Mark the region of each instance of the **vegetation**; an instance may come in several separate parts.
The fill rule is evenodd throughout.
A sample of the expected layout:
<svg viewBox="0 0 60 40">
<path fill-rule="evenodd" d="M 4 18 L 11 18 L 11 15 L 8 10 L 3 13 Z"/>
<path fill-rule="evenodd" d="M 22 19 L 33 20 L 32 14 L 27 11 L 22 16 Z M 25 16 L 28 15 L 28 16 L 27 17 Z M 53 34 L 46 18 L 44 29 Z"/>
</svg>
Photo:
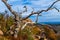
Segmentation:
<svg viewBox="0 0 60 40">
<path fill-rule="evenodd" d="M 6 6 L 11 13 L 12 14 L 14 15 L 12 16 L 7 15 L 7 11 L 4 12 L 6 13 L 0 13 L 0 40 L 58 40 L 59 38 L 57 37 L 59 37 L 55 32 L 53 28 L 49 28 L 51 27 L 48 25 L 41 25 L 43 24 L 39 25 L 37 24 L 38 18 L 38 17 L 40 14 L 40 13 L 49 11 L 50 10 L 54 8 L 52 8 L 54 4 L 58 2 L 60 0 L 58 0 L 54 2 L 53 3 L 48 9 L 35 12 L 33 11 L 32 10 L 31 14 L 24 18 L 22 18 L 22 15 L 19 16 L 18 13 L 13 10 L 12 10 L 11 6 L 7 3 L 7 0 L 2 0 L 2 1 Z M 34 23 L 29 19 L 28 19 L 31 15 L 35 15 L 33 14 L 37 14 L 36 22 Z M 19 14 L 23 14 L 25 12 L 27 12 L 27 8 L 28 7 L 24 6 L 25 10 Z M 58 12 L 60 11 L 58 9 L 54 7 Z"/>
<path fill-rule="evenodd" d="M 13 35 L 10 35 L 8 32 L 9 29 L 14 24 L 14 18 L 13 17 L 9 16 L 9 18 L 6 18 L 4 14 L 0 14 L 0 18 L 1 20 L 0 20 L 0 26 L 2 27 L 0 29 L 3 32 L 3 35 L 0 35 L 0 38 L 1 40 L 13 40 L 14 39 L 14 40 L 34 40 L 36 39 L 39 40 L 39 37 L 42 32 L 43 31 L 46 33 L 46 37 L 53 38 L 53 39 L 56 39 L 55 35 L 56 36 L 56 33 L 53 31 L 54 30 L 49 28 L 49 26 L 46 25 L 39 26 L 39 25 L 33 23 L 29 23 L 23 30 L 20 30 L 20 32 L 18 33 L 18 36 L 17 39 L 13 37 Z M 14 26 L 12 30 L 14 30 Z M 22 26 L 25 24 L 23 23 Z M 52 36 L 54 36 L 52 37 Z M 25 20 L 26 21 L 26 20 Z M 24 22 L 24 21 L 23 21 Z M 43 30 L 42 30 L 43 29 Z"/>
</svg>

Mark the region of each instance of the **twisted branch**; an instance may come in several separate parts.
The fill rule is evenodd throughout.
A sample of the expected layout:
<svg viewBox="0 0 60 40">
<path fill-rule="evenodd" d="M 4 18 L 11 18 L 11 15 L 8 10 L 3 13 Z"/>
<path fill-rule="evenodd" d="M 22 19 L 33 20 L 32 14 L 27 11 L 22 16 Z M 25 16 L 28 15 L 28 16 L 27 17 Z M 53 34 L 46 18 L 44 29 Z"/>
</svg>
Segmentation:
<svg viewBox="0 0 60 40">
<path fill-rule="evenodd" d="M 46 12 L 50 10 L 53 6 L 53 5 L 59 1 L 60 1 L 60 0 L 58 0 L 54 2 L 53 1 L 52 5 L 45 10 L 43 10 L 35 12 L 31 12 L 31 14 L 30 14 L 26 17 L 21 20 L 24 20 L 35 14 L 41 14 L 42 12 Z M 56 7 L 55 9 L 59 12 L 59 9 L 58 11 Z"/>
</svg>

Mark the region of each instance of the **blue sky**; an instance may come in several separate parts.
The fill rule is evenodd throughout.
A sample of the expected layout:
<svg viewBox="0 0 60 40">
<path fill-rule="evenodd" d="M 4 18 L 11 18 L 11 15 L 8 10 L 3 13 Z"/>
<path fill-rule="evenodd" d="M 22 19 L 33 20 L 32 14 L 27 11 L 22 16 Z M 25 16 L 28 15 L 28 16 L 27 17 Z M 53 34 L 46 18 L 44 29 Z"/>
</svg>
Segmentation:
<svg viewBox="0 0 60 40">
<path fill-rule="evenodd" d="M 22 14 L 25 16 L 31 13 L 33 7 L 34 9 L 34 11 L 43 10 L 41 9 L 46 9 L 55 1 L 57 0 L 8 0 L 8 2 L 10 5 L 14 5 L 12 7 L 12 9 L 18 12 L 24 11 L 22 10 L 24 9 L 23 6 L 26 5 L 28 9 L 28 12 Z M 52 10 L 47 11 L 49 12 L 44 12 L 40 15 L 43 15 L 39 17 L 39 22 L 60 22 L 60 12 L 58 12 L 54 9 Z M 5 12 L 3 11 L 8 10 L 2 1 L 0 0 L 0 12 Z M 60 2 L 58 2 L 52 7 L 55 7 L 59 9 L 60 11 Z M 36 18 L 33 17 L 32 19 L 35 21 L 34 19 Z M 10 15 L 10 12 L 9 13 Z"/>
</svg>

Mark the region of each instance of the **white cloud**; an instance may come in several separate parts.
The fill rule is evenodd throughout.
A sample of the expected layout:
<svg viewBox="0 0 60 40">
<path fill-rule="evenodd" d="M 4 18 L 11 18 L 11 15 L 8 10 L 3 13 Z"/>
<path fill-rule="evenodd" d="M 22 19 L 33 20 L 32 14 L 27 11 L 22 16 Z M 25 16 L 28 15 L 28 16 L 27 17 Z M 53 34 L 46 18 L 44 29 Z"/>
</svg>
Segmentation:
<svg viewBox="0 0 60 40">
<path fill-rule="evenodd" d="M 39 10 L 46 9 L 55 1 L 57 0 L 28 0 L 26 1 L 32 4 L 22 4 L 24 3 L 23 0 L 13 0 L 8 0 L 8 3 L 12 3 L 13 4 L 12 9 L 16 11 L 20 10 L 19 11 L 19 12 L 22 11 L 23 11 L 23 6 L 26 5 L 27 5 L 28 9 L 28 11 L 29 12 L 22 14 L 26 16 L 27 15 L 31 13 L 32 9 L 31 7 L 32 7 L 36 10 L 35 11 Z M 52 19 L 56 19 L 57 17 L 57 20 L 60 16 L 59 12 L 58 12 L 54 9 L 52 10 L 51 10 L 47 12 L 43 12 L 41 17 L 40 18 L 41 20 L 46 21 L 46 19 L 48 20 Z M 0 1 L 0 12 L 2 12 L 6 9 L 7 9 L 5 5 L 4 5 L 2 1 L 1 3 L 1 0 Z M 54 6 L 58 8 L 59 10 L 60 8 L 60 2 L 59 2 L 54 5 Z M 14 2 L 18 3 L 14 5 Z M 21 3 L 19 5 L 18 1 Z M 45 20 L 41 18 L 46 18 Z M 18 8 L 18 9 L 17 10 L 17 8 Z"/>
<path fill-rule="evenodd" d="M 10 1 L 18 1 L 16 0 L 7 0 Z"/>
</svg>

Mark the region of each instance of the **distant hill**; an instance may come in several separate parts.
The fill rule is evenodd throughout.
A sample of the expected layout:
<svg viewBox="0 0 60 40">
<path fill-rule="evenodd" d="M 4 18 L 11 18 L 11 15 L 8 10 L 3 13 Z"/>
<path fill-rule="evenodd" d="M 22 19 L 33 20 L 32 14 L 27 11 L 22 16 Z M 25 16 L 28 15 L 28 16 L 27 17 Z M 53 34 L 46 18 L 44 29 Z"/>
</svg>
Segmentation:
<svg viewBox="0 0 60 40">
<path fill-rule="evenodd" d="M 43 24 L 54 25 L 60 25 L 60 22 L 39 22 L 37 23 Z"/>
<path fill-rule="evenodd" d="M 42 18 L 40 15 L 38 20 L 38 23 L 40 23 L 40 24 L 52 24 L 55 25 L 56 24 L 56 25 L 60 25 L 60 21 L 57 21 L 57 20 L 56 21 L 52 21 L 52 19 L 51 20 L 47 20 L 48 19 Z M 36 21 L 36 16 L 31 16 L 30 19 L 34 22 Z M 46 22 L 45 20 L 47 20 Z M 44 19 L 45 19 L 45 20 Z"/>
</svg>

